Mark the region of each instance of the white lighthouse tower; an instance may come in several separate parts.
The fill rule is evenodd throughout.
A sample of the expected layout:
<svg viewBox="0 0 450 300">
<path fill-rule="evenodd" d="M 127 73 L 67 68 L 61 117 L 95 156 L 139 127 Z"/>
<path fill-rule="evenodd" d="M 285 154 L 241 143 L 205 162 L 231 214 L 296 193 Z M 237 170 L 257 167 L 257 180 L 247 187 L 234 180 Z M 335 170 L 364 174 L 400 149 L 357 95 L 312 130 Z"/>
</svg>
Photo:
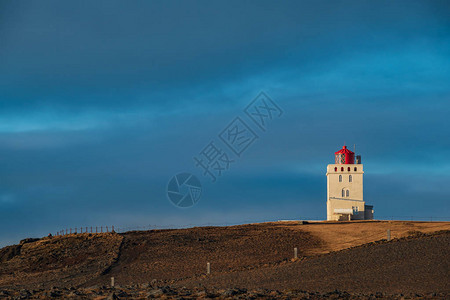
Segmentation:
<svg viewBox="0 0 450 300">
<path fill-rule="evenodd" d="M 327 167 L 327 220 L 366 220 L 373 219 L 373 206 L 366 205 L 363 196 L 363 166 L 361 163 L 361 156 L 357 156 L 355 165 L 355 153 L 347 149 L 344 145 L 343 148 L 335 153 L 335 164 L 329 164 Z"/>
</svg>

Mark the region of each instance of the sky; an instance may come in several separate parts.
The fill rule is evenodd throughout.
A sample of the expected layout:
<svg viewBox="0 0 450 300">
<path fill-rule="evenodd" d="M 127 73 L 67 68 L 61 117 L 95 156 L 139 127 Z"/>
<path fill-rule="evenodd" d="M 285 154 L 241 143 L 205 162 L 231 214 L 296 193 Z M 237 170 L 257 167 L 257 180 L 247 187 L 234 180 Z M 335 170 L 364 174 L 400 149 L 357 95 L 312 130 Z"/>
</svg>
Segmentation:
<svg viewBox="0 0 450 300">
<path fill-rule="evenodd" d="M 326 219 L 326 165 L 334 163 L 334 155 L 344 144 L 361 155 L 364 166 L 364 200 L 375 207 L 375 218 L 450 220 L 449 200 L 450 196 L 450 5 L 448 1 L 122 1 L 0 1 L 0 246 L 16 243 L 23 238 L 44 236 L 66 228 L 113 225 L 122 229 L 182 227 L 213 224 L 220 225 L 288 219 Z M 178 208 L 168 200 L 167 185 L 172 176 L 185 172 L 192 174 L 201 182 L 202 192 L 200 200 L 190 208 Z M 258 138 L 238 157 L 220 140 L 220 135 L 237 116 Z M 215 182 L 194 161 L 211 142 L 233 161 Z M 244 111 L 260 95 L 267 95 L 280 109 L 262 130 Z"/>
</svg>

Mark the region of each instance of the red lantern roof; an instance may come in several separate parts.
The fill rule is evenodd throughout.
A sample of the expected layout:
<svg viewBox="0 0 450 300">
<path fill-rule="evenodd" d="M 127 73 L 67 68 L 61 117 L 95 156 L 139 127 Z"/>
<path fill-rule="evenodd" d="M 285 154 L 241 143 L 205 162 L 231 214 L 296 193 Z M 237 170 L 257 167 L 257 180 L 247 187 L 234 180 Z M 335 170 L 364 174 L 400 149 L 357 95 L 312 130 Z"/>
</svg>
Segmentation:
<svg viewBox="0 0 450 300">
<path fill-rule="evenodd" d="M 351 151 L 346 148 L 348 147 L 344 145 L 342 149 L 334 153 L 336 154 L 334 155 L 339 154 L 353 154 L 354 156 L 354 152 Z"/>
<path fill-rule="evenodd" d="M 336 152 L 335 153 L 335 164 L 354 164 L 354 152 L 351 151 L 347 149 L 348 148 L 344 145 L 342 149 Z"/>
</svg>

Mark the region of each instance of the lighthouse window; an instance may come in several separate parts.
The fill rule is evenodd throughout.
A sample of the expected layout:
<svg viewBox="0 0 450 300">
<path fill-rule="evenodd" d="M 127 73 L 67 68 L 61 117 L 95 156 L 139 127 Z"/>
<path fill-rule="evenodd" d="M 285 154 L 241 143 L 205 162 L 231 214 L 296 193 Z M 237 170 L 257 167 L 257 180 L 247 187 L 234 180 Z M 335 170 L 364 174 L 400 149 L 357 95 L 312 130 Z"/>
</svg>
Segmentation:
<svg viewBox="0 0 450 300">
<path fill-rule="evenodd" d="M 349 175 L 349 182 L 352 182 L 352 175 Z"/>
<path fill-rule="evenodd" d="M 339 175 L 339 182 L 342 182 L 342 175 Z"/>
<path fill-rule="evenodd" d="M 342 197 L 349 197 L 349 190 L 345 188 L 343 189 L 342 190 Z"/>
</svg>

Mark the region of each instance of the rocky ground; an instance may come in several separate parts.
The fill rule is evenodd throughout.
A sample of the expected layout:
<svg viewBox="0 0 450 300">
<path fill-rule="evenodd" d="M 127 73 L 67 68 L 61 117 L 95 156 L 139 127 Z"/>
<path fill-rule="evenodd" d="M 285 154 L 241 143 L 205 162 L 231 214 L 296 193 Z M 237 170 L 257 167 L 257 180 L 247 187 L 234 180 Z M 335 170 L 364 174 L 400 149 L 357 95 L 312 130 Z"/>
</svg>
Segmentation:
<svg viewBox="0 0 450 300">
<path fill-rule="evenodd" d="M 416 234 L 409 237 L 389 241 L 383 240 L 348 249 L 321 255 L 302 258 L 296 261 L 282 262 L 276 265 L 241 271 L 213 274 L 199 278 L 191 278 L 176 283 L 180 286 L 194 287 L 201 285 L 207 288 L 216 288 L 239 287 L 251 289 L 263 288 L 268 289 L 298 289 L 311 291 L 326 292 L 336 290 L 344 290 L 348 292 L 368 294 L 378 291 L 392 294 L 409 293 L 415 293 L 424 294 L 437 291 L 444 292 L 450 292 L 450 230 L 431 234 Z"/>
<path fill-rule="evenodd" d="M 370 294 L 354 293 L 350 293 L 337 290 L 323 293 L 298 290 L 279 290 L 257 289 L 251 290 L 235 288 L 223 289 L 216 289 L 196 288 L 190 289 L 182 287 L 176 288 L 170 286 L 154 287 L 148 284 L 137 285 L 111 288 L 112 287 L 70 288 L 61 288 L 39 289 L 28 290 L 28 289 L 15 290 L 7 289 L 0 291 L 0 299 L 94 299 L 99 300 L 103 299 L 107 300 L 120 299 L 221 299 L 308 299 L 312 300 L 319 299 L 424 299 L 448 299 L 448 293 L 429 293 L 419 294 L 415 293 L 407 294 L 388 294 L 379 292 Z"/>
</svg>

